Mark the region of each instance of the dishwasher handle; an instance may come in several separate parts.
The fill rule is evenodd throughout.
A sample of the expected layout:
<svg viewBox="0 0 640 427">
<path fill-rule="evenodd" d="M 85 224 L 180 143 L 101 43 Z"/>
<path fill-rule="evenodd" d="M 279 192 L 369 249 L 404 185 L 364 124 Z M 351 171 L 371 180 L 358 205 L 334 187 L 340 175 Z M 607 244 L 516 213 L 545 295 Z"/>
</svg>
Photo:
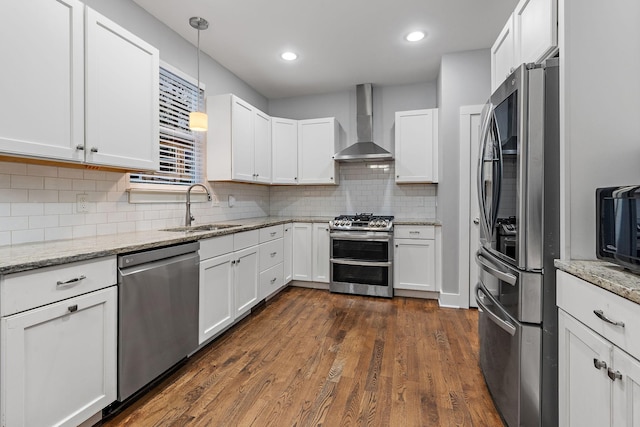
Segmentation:
<svg viewBox="0 0 640 427">
<path fill-rule="evenodd" d="M 199 242 L 191 242 L 191 243 L 175 245 L 161 248 L 144 251 L 125 254 L 118 256 L 118 268 L 127 268 L 172 257 L 198 251 L 200 246 Z"/>
<path fill-rule="evenodd" d="M 179 263 L 186 261 L 193 260 L 194 264 L 198 264 L 200 259 L 198 253 L 194 252 L 154 261 L 148 262 L 144 264 L 139 264 L 122 268 L 118 268 L 118 284 L 121 284 L 123 278 L 134 274 L 141 273 L 157 268 L 164 267 Z"/>
</svg>

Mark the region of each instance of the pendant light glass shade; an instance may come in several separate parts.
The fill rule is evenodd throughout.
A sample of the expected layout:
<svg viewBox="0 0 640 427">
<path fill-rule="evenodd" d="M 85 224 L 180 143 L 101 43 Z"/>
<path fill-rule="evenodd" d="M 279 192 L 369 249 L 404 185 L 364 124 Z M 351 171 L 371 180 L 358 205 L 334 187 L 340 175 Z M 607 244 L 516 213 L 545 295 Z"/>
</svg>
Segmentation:
<svg viewBox="0 0 640 427">
<path fill-rule="evenodd" d="M 209 25 L 208 21 L 203 18 L 197 17 L 191 17 L 189 22 L 192 27 L 198 30 L 197 49 L 197 56 L 198 94 L 198 110 L 190 113 L 189 118 L 189 127 L 191 131 L 208 131 L 208 117 L 206 113 L 199 111 L 199 106 L 203 104 L 200 101 L 200 31 L 207 29 Z"/>
<path fill-rule="evenodd" d="M 207 114 L 199 111 L 193 111 L 195 112 L 190 112 L 189 117 L 189 128 L 193 131 L 208 131 L 208 118 Z"/>
</svg>

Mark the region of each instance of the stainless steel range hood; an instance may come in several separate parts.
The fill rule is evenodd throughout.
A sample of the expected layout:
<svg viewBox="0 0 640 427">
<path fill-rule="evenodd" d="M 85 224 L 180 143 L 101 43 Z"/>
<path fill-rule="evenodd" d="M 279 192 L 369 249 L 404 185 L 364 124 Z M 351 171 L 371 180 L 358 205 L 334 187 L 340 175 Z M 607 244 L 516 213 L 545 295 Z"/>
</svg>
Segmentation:
<svg viewBox="0 0 640 427">
<path fill-rule="evenodd" d="M 346 162 L 377 161 L 384 161 L 393 160 L 392 154 L 388 151 L 373 142 L 372 111 L 372 84 L 361 84 L 356 86 L 357 142 L 344 149 L 337 153 L 334 157 L 335 161 Z"/>
</svg>

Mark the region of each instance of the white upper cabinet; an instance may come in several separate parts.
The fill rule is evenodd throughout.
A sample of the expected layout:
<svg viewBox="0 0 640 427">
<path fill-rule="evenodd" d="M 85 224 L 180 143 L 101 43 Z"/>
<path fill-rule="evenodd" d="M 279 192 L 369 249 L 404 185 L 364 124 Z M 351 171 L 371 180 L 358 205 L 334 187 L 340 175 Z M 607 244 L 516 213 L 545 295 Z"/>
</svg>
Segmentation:
<svg viewBox="0 0 640 427">
<path fill-rule="evenodd" d="M 491 48 L 491 86 L 492 92 L 500 85 L 513 70 L 517 62 L 515 49 L 514 26 L 514 16 L 512 13 Z"/>
<path fill-rule="evenodd" d="M 207 179 L 214 181 L 238 181 L 256 183 L 271 183 L 271 118 L 255 107 L 232 94 L 207 97 L 207 110 L 209 117 L 209 129 L 207 137 Z"/>
<path fill-rule="evenodd" d="M 521 0 L 518 4 L 513 14 L 515 37 L 515 48 L 517 53 L 518 63 L 528 63 L 533 62 L 538 63 L 546 59 L 553 53 L 557 46 L 557 0 Z"/>
<path fill-rule="evenodd" d="M 438 183 L 438 109 L 433 109 L 396 112 L 395 119 L 395 153 L 396 183 Z"/>
<path fill-rule="evenodd" d="M 75 0 L 35 0 L 26 2 L 16 2 L 0 16 L 0 37 L 11 42 L 0 44 L 0 56 L 8 66 L 3 68 L 0 89 L 2 100 L 0 104 L 0 152 L 14 155 L 104 165 L 132 170 L 156 170 L 158 165 L 158 50 Z"/>
<path fill-rule="evenodd" d="M 159 51 L 155 48 L 96 12 L 87 8 L 86 15 L 86 104 L 86 140 L 85 155 L 88 162 L 95 164 L 123 167 L 131 169 L 156 170 L 158 166 L 159 145 Z"/>
<path fill-rule="evenodd" d="M 84 67 L 83 4 L 75 0 L 58 1 L 44 0 L 15 1 L 5 6 L 0 14 L 0 54 L 3 64 L 0 81 L 0 151 L 6 153 L 56 159 L 83 161 L 83 151 L 76 150 L 76 146 L 84 147 Z"/>
<path fill-rule="evenodd" d="M 272 184 L 297 184 L 298 176 L 298 121 L 294 120 L 274 117 L 272 120 Z"/>
<path fill-rule="evenodd" d="M 514 11 L 510 16 L 491 49 L 491 83 L 492 91 L 498 87 L 514 69 L 523 63 L 540 63 L 553 55 L 557 48 L 557 30 L 558 26 L 557 11 L 557 0 L 520 0 Z"/>
<path fill-rule="evenodd" d="M 338 184 L 337 164 L 333 158 L 336 151 L 336 142 L 338 138 L 338 131 L 336 119 L 334 117 L 320 119 L 300 120 L 298 124 L 298 184 Z"/>
</svg>

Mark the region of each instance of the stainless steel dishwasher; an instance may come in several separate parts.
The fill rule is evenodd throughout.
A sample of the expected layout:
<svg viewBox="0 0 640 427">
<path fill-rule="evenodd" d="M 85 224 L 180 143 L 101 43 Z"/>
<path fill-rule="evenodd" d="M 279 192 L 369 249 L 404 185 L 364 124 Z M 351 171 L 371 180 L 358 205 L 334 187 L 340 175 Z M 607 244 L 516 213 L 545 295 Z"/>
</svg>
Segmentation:
<svg viewBox="0 0 640 427">
<path fill-rule="evenodd" d="M 122 402 L 180 361 L 196 349 L 198 345 L 198 337 L 199 243 L 195 242 L 141 252 L 122 255 L 118 257 L 118 297 L 118 401 Z"/>
</svg>

